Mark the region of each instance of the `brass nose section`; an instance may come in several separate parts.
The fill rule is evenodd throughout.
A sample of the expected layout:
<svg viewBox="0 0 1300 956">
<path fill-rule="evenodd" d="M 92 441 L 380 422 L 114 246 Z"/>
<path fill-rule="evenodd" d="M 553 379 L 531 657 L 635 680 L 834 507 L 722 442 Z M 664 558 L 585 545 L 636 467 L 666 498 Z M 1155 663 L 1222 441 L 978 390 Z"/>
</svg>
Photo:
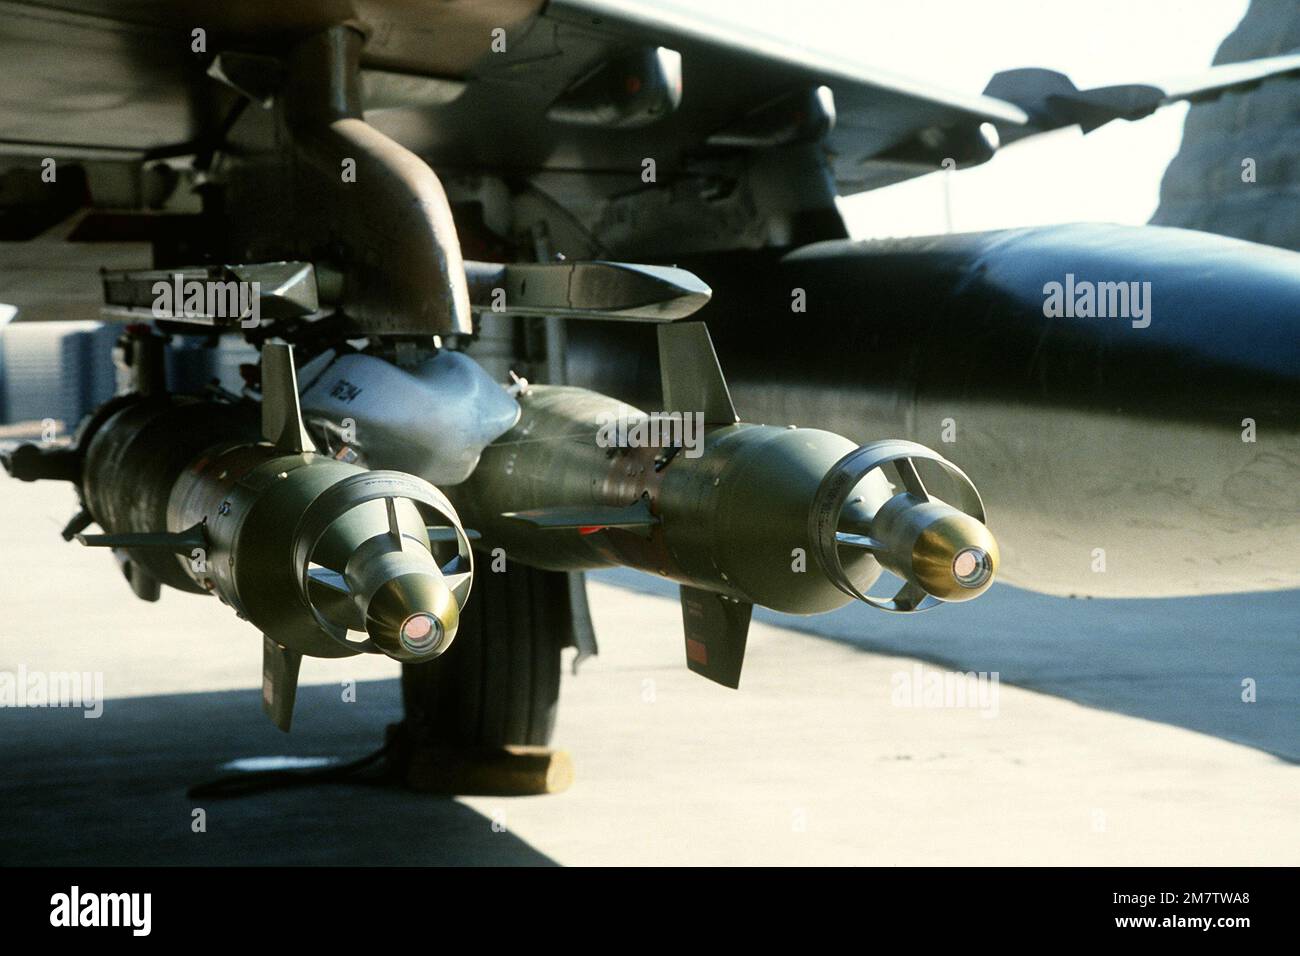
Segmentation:
<svg viewBox="0 0 1300 956">
<path fill-rule="evenodd" d="M 408 573 L 389 580 L 379 587 L 369 602 L 366 614 L 366 630 L 374 644 L 384 653 L 400 661 L 413 662 L 434 659 L 449 647 L 456 634 L 459 621 L 459 608 L 452 593 L 440 575 L 428 573 Z"/>
<path fill-rule="evenodd" d="M 996 540 L 986 526 L 976 518 L 963 513 L 954 513 L 942 517 L 928 525 L 917 538 L 912 551 L 911 560 L 915 579 L 926 592 L 944 601 L 959 602 L 970 600 L 984 593 L 994 580 L 1000 564 L 1000 554 Z"/>
</svg>

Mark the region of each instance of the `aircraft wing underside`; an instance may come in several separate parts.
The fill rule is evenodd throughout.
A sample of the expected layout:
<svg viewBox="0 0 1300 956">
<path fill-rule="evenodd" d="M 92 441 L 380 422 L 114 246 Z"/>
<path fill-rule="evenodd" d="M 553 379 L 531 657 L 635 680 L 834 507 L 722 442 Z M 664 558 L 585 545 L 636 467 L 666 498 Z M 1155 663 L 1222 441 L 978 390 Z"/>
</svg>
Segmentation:
<svg viewBox="0 0 1300 956">
<path fill-rule="evenodd" d="M 0 150 L 11 155 L 44 151 L 91 155 L 104 150 L 151 155 L 180 154 L 216 141 L 240 96 L 208 77 L 216 54 L 275 54 L 296 39 L 349 19 L 368 33 L 362 59 L 367 120 L 440 168 L 527 175 L 550 171 L 636 173 L 653 157 L 662 180 L 677 174 L 705 175 L 719 165 L 823 149 L 839 194 L 866 190 L 932 171 L 951 159 L 960 167 L 990 158 L 998 142 L 1078 122 L 1088 129 L 1114 118 L 1132 118 L 1172 100 L 1219 93 L 1300 69 L 1300 56 L 1281 56 L 1229 75 L 1223 71 L 1166 88 L 1148 85 L 1077 91 L 1064 77 L 1039 70 L 1010 71 L 989 89 L 1004 98 L 951 92 L 805 49 L 673 6 L 594 0 L 477 0 L 473 2 L 370 0 L 268 3 L 239 0 L 208 4 L 199 0 L 64 0 L 54 3 L 0 3 L 0 56 L 6 80 L 0 98 Z"/>
</svg>

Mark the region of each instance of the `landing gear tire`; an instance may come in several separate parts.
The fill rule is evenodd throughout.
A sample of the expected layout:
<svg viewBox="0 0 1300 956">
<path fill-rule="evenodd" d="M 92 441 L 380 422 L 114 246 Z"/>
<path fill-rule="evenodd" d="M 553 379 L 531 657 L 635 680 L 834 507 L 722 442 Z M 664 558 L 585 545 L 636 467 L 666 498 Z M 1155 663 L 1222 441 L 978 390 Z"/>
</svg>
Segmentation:
<svg viewBox="0 0 1300 956">
<path fill-rule="evenodd" d="M 428 664 L 403 665 L 402 685 L 407 724 L 424 743 L 447 747 L 498 747 L 508 745 L 547 745 L 551 741 L 558 704 L 562 648 L 573 642 L 567 575 L 515 565 L 498 574 L 484 567 L 478 572 L 453 645 L 438 659 Z"/>
<path fill-rule="evenodd" d="M 405 783 L 417 789 L 480 792 L 508 789 L 517 792 L 551 792 L 568 770 L 568 755 L 562 755 L 564 767 L 554 766 L 558 755 L 546 749 L 552 738 L 558 704 L 562 648 L 575 644 L 575 628 L 587 626 L 585 602 L 574 600 L 568 574 L 512 565 L 502 573 L 484 567 L 476 575 L 473 592 L 462 613 L 456 639 L 446 653 L 431 663 L 403 666 L 402 683 L 405 719 L 391 730 L 392 762 Z M 509 787 L 496 785 L 504 776 L 514 781 Z M 521 772 L 534 783 L 515 779 Z"/>
</svg>

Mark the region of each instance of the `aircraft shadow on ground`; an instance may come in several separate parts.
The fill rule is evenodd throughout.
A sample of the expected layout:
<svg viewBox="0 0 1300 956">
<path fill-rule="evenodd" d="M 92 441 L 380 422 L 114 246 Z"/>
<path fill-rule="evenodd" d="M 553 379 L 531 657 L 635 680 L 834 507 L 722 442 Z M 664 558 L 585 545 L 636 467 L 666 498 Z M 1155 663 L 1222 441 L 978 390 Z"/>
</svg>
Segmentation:
<svg viewBox="0 0 1300 956">
<path fill-rule="evenodd" d="M 1051 597 L 997 584 L 978 601 L 909 615 L 882 613 L 856 602 L 828 615 L 801 617 L 755 608 L 755 620 L 849 644 L 863 651 L 912 657 L 964 672 L 998 672 L 1001 682 L 1052 694 L 1087 706 L 1179 726 L 1257 748 L 1292 763 L 1300 763 L 1300 590 L 1192 598 L 1100 600 Z M 593 580 L 676 599 L 675 584 L 619 568 L 592 574 Z M 1243 702 L 1246 679 L 1254 682 L 1255 703 Z"/>
<path fill-rule="evenodd" d="M 187 787 L 222 776 L 229 761 L 268 756 L 360 758 L 382 745 L 385 725 L 401 715 L 398 680 L 358 683 L 356 703 L 342 703 L 338 685 L 300 687 L 295 729 L 291 736 L 274 729 L 261 712 L 259 691 L 247 690 L 107 700 L 100 718 L 87 720 L 79 709 L 0 709 L 0 754 L 7 772 L 0 779 L 0 864 L 7 865 L 431 865 L 556 865 L 509 831 L 497 832 L 489 818 L 452 799 L 353 783 L 325 783 L 222 799 L 190 799 Z M 194 809 L 206 811 L 206 832 L 193 832 Z"/>
</svg>

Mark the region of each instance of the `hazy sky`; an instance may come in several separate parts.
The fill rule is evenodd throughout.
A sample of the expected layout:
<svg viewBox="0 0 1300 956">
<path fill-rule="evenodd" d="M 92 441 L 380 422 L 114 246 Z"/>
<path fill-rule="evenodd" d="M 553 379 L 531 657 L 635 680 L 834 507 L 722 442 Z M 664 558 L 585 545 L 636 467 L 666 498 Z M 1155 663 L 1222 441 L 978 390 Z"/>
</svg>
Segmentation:
<svg viewBox="0 0 1300 956">
<path fill-rule="evenodd" d="M 989 77 L 1000 70 L 1028 66 L 1047 67 L 1066 73 L 1080 88 L 1193 74 L 1207 68 L 1218 45 L 1244 16 L 1246 0 L 810 0 L 710 0 L 702 9 L 799 44 L 961 91 L 980 93 Z M 1180 103 L 1137 123 L 1115 122 L 1084 137 L 1075 128 L 1010 147 L 983 166 L 950 174 L 953 227 L 959 231 L 1085 220 L 1141 224 L 1156 210 L 1161 173 L 1178 148 L 1187 107 Z M 936 174 L 843 200 L 842 208 L 855 237 L 926 234 L 944 231 L 943 174 Z M 669 3 L 690 10 L 695 4 Z"/>
</svg>

